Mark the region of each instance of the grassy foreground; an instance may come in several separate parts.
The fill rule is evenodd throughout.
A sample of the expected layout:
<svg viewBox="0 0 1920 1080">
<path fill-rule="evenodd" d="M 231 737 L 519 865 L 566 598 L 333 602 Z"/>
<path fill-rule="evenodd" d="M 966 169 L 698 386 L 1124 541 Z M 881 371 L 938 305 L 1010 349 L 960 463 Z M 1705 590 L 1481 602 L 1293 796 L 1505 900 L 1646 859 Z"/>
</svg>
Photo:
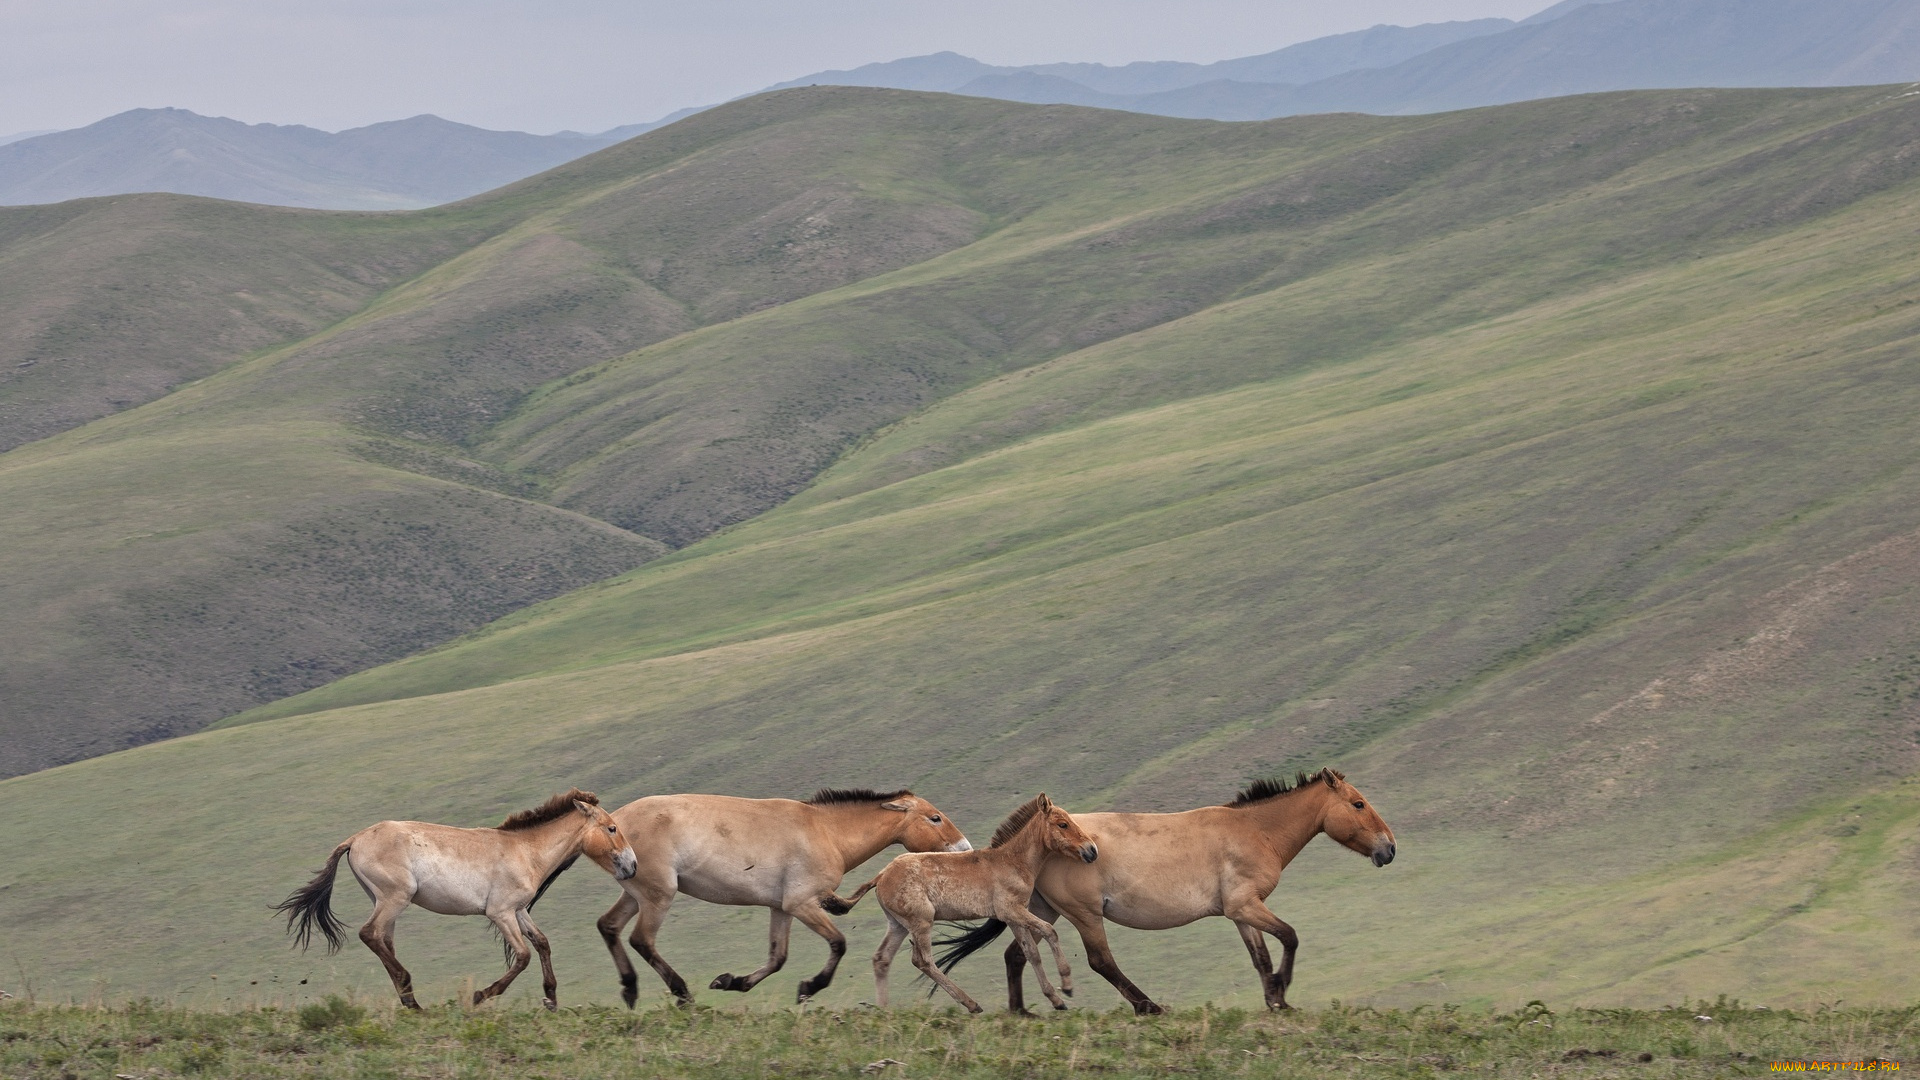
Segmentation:
<svg viewBox="0 0 1920 1080">
<path fill-rule="evenodd" d="M 1452 1006 L 1403 1012 L 1342 1007 L 1275 1015 L 1209 1007 L 1138 1019 L 1123 1010 L 1024 1019 L 1001 1014 L 972 1019 L 953 1009 L 746 1012 L 665 1007 L 637 1012 L 593 1007 L 546 1012 L 438 1007 L 416 1016 L 332 998 L 302 1008 L 203 1013 L 140 1002 L 118 1009 L 7 1004 L 0 1008 L 0 1074 L 8 1077 L 317 1076 L 394 1077 L 697 1077 L 870 1075 L 934 1077 L 1195 1074 L 1229 1076 L 1426 1076 L 1455 1071 L 1498 1076 L 1722 1076 L 1772 1073 L 1780 1062 L 1867 1062 L 1886 1070 L 1915 1060 L 1920 1008 L 1798 1011 L 1749 1008 L 1728 1000 L 1655 1010 L 1586 1010 L 1557 1014 L 1538 1002 L 1512 1013 L 1470 1012 Z"/>
</svg>

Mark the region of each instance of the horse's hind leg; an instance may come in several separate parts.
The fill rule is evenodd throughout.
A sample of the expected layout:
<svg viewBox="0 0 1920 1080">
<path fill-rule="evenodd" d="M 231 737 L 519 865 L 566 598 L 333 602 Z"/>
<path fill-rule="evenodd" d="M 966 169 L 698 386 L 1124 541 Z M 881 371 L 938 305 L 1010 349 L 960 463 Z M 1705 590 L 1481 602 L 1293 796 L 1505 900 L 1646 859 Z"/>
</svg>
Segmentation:
<svg viewBox="0 0 1920 1080">
<path fill-rule="evenodd" d="M 912 943 L 912 959 L 915 967 L 943 988 L 971 1013 L 979 1013 L 983 1011 L 980 1005 L 934 964 L 932 949 L 932 919 L 916 920 L 909 933 Z M 1051 988 L 1047 987 L 1051 998 Z"/>
<path fill-rule="evenodd" d="M 812 977 L 801 981 L 798 988 L 798 1001 L 804 1002 L 828 987 L 832 982 L 847 948 L 845 936 L 820 905 L 818 898 L 813 896 L 796 907 L 792 915 L 827 942 L 830 956 L 821 971 Z"/>
<path fill-rule="evenodd" d="M 889 1002 L 889 975 L 891 963 L 900 946 L 908 936 L 908 929 L 889 913 L 887 917 L 888 931 L 872 959 L 876 984 L 876 1008 L 887 1009 Z"/>
<path fill-rule="evenodd" d="M 1090 915 L 1068 907 L 1062 912 L 1079 932 L 1091 967 L 1111 984 L 1133 1008 L 1137 1015 L 1159 1014 L 1166 1012 L 1163 1007 L 1154 1002 L 1127 977 L 1118 965 L 1108 941 L 1103 918 L 1097 913 Z"/>
<path fill-rule="evenodd" d="M 637 975 L 619 935 L 640 908 L 640 902 L 629 892 L 625 891 L 623 882 L 623 890 L 620 900 L 597 921 L 597 928 L 614 961 L 622 988 L 622 999 L 629 1008 L 634 1007 L 638 994 Z"/>
<path fill-rule="evenodd" d="M 1263 985 L 1263 993 L 1267 1007 L 1273 1010 L 1284 1010 L 1292 1008 L 1285 1000 L 1286 989 L 1290 986 L 1298 941 L 1297 934 L 1291 926 L 1276 916 L 1260 901 L 1252 901 L 1227 914 L 1236 924 Z M 1283 953 L 1279 971 L 1274 972 L 1262 932 L 1272 934 L 1282 945 Z"/>
<path fill-rule="evenodd" d="M 414 996 L 410 973 L 398 960 L 393 945 L 393 928 L 399 916 L 410 903 L 410 898 L 396 895 L 390 895 L 377 898 L 372 915 L 359 931 L 360 940 L 379 958 L 390 977 L 403 1007 L 418 1010 L 420 1006 Z"/>
<path fill-rule="evenodd" d="M 742 992 L 750 991 L 762 981 L 783 967 L 788 956 L 792 917 L 782 910 L 772 908 L 769 929 L 769 951 L 767 960 L 757 969 L 745 976 L 738 976 L 728 973 L 717 976 L 710 984 L 709 989 Z"/>
<path fill-rule="evenodd" d="M 514 980 L 531 963 L 532 951 L 518 924 L 517 911 L 503 912 L 489 912 L 488 917 L 501 932 L 511 957 L 511 962 L 506 972 L 491 985 L 474 993 L 471 1004 L 477 1005 L 506 991 Z"/>
<path fill-rule="evenodd" d="M 549 1011 L 557 1010 L 557 982 L 552 963 L 549 940 L 532 921 L 528 912 L 523 910 L 517 914 L 517 920 L 522 931 L 537 953 L 541 963 L 543 979 L 543 1003 Z"/>
</svg>

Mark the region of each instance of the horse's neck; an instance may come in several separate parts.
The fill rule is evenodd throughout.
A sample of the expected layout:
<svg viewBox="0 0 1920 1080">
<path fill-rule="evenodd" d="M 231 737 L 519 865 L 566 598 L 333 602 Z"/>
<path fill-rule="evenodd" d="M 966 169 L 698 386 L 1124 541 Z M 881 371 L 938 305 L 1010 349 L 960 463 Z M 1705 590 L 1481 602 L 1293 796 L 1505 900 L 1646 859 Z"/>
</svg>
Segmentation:
<svg viewBox="0 0 1920 1080">
<path fill-rule="evenodd" d="M 842 804 L 816 808 L 826 815 L 832 842 L 840 854 L 843 874 L 864 863 L 899 840 L 900 825 L 906 815 L 890 810 L 878 810 L 866 804 Z"/>
<path fill-rule="evenodd" d="M 536 861 L 541 864 L 543 874 L 568 859 L 577 856 L 583 846 L 583 832 L 575 815 L 568 815 L 521 833 L 525 838 L 524 842 L 536 853 Z"/>
<path fill-rule="evenodd" d="M 1002 853 L 1002 858 L 1029 882 L 1036 878 L 1049 852 L 1045 842 L 1045 818 L 1041 815 L 1039 826 L 1031 825 L 1022 829 L 1000 846 L 988 850 Z"/>
<path fill-rule="evenodd" d="M 1243 810 L 1253 821 L 1281 859 L 1283 866 L 1291 861 L 1322 829 L 1326 792 L 1308 789 L 1286 794 Z M 1324 787 L 1316 782 L 1315 787 Z"/>
</svg>

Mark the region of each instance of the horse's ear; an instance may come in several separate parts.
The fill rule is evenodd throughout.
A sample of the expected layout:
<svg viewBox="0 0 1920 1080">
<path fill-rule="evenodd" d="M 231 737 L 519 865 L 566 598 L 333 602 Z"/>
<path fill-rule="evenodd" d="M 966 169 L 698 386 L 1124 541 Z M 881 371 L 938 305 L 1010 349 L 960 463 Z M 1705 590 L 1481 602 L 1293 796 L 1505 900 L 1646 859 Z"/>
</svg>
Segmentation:
<svg viewBox="0 0 1920 1080">
<path fill-rule="evenodd" d="M 1036 798 L 1040 812 L 1044 813 L 1050 811 L 1054 805 L 1048 796 L 1042 791 Z"/>
<path fill-rule="evenodd" d="M 897 799 L 880 804 L 880 808 L 897 812 L 908 812 L 912 807 L 912 802 L 905 800 Z"/>
<path fill-rule="evenodd" d="M 579 811 L 590 818 L 594 817 L 597 805 L 576 799 L 573 803 Z"/>
<path fill-rule="evenodd" d="M 1342 776 L 1330 768 L 1322 768 L 1320 776 L 1321 778 L 1329 788 L 1337 790 L 1339 781 Z"/>
</svg>

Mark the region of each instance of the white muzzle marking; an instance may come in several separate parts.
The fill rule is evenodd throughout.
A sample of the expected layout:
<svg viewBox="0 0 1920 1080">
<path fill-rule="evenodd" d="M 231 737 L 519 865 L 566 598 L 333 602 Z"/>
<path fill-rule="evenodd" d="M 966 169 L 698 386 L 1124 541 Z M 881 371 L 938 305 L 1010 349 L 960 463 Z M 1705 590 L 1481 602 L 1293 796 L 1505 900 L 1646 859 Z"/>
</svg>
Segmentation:
<svg viewBox="0 0 1920 1080">
<path fill-rule="evenodd" d="M 973 849 L 971 844 L 964 836 L 946 849 L 949 852 L 967 852 Z"/>
</svg>

